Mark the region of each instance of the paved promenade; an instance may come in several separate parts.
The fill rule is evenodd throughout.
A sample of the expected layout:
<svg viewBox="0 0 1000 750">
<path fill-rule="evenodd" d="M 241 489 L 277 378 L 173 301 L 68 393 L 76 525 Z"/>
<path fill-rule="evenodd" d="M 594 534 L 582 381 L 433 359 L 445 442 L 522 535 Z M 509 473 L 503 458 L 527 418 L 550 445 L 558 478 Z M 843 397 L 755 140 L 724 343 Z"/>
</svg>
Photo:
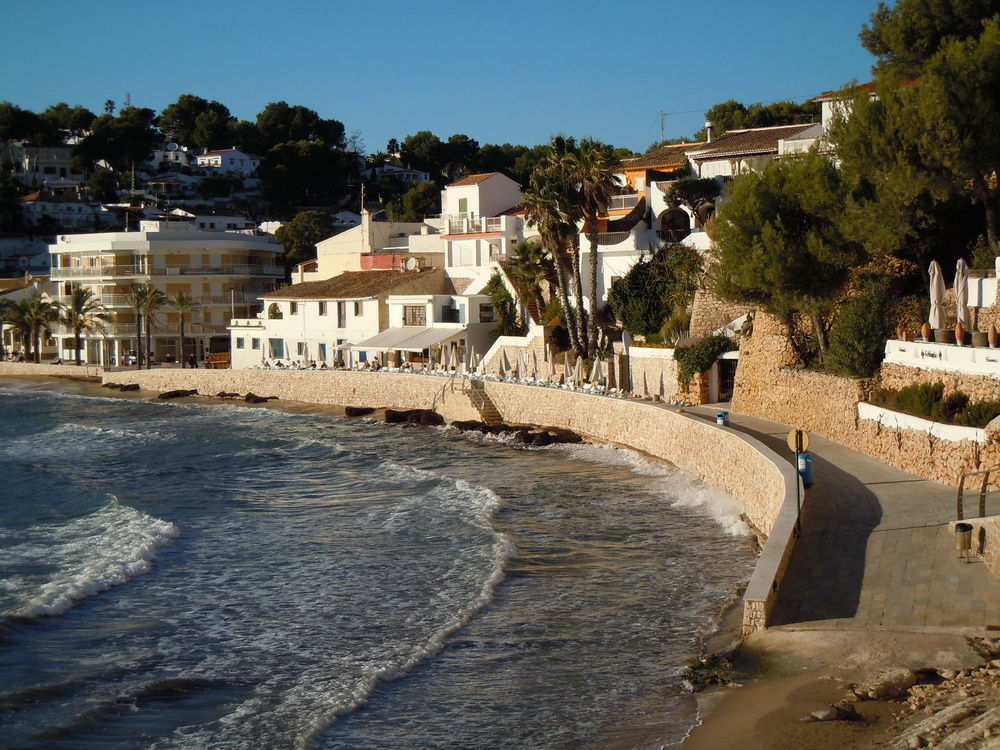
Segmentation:
<svg viewBox="0 0 1000 750">
<path fill-rule="evenodd" d="M 956 489 L 917 478 L 822 437 L 809 435 L 815 484 L 805 492 L 802 536 L 796 545 L 773 618 L 773 625 L 826 628 L 980 628 L 1000 625 L 1000 584 L 977 557 L 961 561 L 948 522 L 955 520 Z M 730 413 L 730 427 L 752 435 L 790 461 L 792 457 L 785 440 L 790 427 L 765 420 Z M 718 410 L 728 408 L 728 404 L 686 408 L 687 412 L 714 421 Z M 1000 514 L 1000 500 L 990 498 L 986 512 Z M 973 509 L 978 499 L 978 490 L 972 492 Z"/>
</svg>

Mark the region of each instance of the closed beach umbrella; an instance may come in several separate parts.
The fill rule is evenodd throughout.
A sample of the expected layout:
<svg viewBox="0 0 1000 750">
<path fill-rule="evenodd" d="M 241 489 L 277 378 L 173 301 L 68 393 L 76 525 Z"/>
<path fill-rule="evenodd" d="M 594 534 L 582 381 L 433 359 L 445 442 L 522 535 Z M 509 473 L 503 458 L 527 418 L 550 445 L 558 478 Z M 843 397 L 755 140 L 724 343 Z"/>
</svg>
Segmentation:
<svg viewBox="0 0 1000 750">
<path fill-rule="evenodd" d="M 477 363 L 476 358 L 476 353 L 474 345 L 473 345 L 468 348 L 467 353 L 467 369 L 470 371 L 475 371 Z"/>
<path fill-rule="evenodd" d="M 578 386 L 582 384 L 584 380 L 583 363 L 582 359 L 578 357 L 574 365 L 572 378 L 574 386 Z"/>
<path fill-rule="evenodd" d="M 971 321 L 968 300 L 969 268 L 964 259 L 959 259 L 956 269 L 956 274 L 954 282 L 954 288 L 956 300 L 957 319 L 968 332 L 971 328 Z"/>
<path fill-rule="evenodd" d="M 500 372 L 501 376 L 506 376 L 511 369 L 509 361 L 505 349 L 501 349 L 500 368 Z"/>
<path fill-rule="evenodd" d="M 601 362 L 599 359 L 594 359 L 592 366 L 592 370 L 589 382 L 592 385 L 596 385 L 599 383 L 601 376 L 601 369 L 602 371 Z"/>
<path fill-rule="evenodd" d="M 448 354 L 447 349 L 442 345 L 440 349 L 439 360 L 439 369 L 443 370 L 447 368 L 447 362 Z"/>
<path fill-rule="evenodd" d="M 564 378 L 567 383 L 571 380 L 573 373 L 573 369 L 570 363 L 569 354 L 568 350 L 564 354 Z"/>
<path fill-rule="evenodd" d="M 946 319 L 943 304 L 946 289 L 942 271 L 940 266 L 937 261 L 932 261 L 929 268 L 930 278 L 930 300 L 931 306 L 930 310 L 929 323 L 932 329 L 943 329 L 946 325 Z"/>
<path fill-rule="evenodd" d="M 450 370 L 457 370 L 457 351 L 455 346 L 451 345 L 449 348 L 449 359 L 448 366 Z"/>
<path fill-rule="evenodd" d="M 547 362 L 548 378 L 551 382 L 555 380 L 556 374 L 554 359 L 551 350 L 547 348 Z"/>
</svg>

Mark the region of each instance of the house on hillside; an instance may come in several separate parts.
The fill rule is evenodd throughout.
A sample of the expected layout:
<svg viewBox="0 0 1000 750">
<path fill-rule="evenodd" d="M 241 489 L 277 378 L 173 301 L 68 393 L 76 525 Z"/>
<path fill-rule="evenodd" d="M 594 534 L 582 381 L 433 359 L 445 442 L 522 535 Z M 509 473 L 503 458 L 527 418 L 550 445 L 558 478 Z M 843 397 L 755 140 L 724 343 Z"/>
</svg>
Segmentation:
<svg viewBox="0 0 1000 750">
<path fill-rule="evenodd" d="M 21 145 L 20 158 L 21 179 L 27 186 L 44 188 L 51 194 L 77 193 L 85 181 L 83 173 L 72 165 L 72 153 L 75 147 L 70 145 L 46 146 Z"/>
<path fill-rule="evenodd" d="M 235 148 L 207 151 L 196 156 L 196 164 L 198 168 L 220 173 L 241 175 L 246 176 L 253 174 L 259 166 L 263 157 L 242 151 Z"/>
<path fill-rule="evenodd" d="M 81 200 L 71 195 L 50 193 L 48 190 L 35 192 L 19 198 L 26 226 L 48 232 L 94 230 L 107 226 L 117 221 L 117 217 L 100 203 Z"/>
<path fill-rule="evenodd" d="M 56 287 L 47 275 L 36 275 L 28 273 L 16 278 L 0 279 L 0 302 L 16 302 L 37 295 L 54 296 Z M 0 356 L 12 357 L 25 349 L 25 342 L 21 340 L 18 334 L 9 324 L 0 322 Z M 55 341 L 48 337 L 42 336 L 40 360 L 44 362 L 53 359 L 57 352 Z"/>
<path fill-rule="evenodd" d="M 799 138 L 807 131 L 814 128 L 814 123 L 728 131 L 718 138 L 712 137 L 712 127 L 707 123 L 709 135 L 708 142 L 687 152 L 694 172 L 699 178 L 716 177 L 727 183 L 744 171 L 758 171 L 779 157 L 783 150 L 785 141 Z"/>
</svg>

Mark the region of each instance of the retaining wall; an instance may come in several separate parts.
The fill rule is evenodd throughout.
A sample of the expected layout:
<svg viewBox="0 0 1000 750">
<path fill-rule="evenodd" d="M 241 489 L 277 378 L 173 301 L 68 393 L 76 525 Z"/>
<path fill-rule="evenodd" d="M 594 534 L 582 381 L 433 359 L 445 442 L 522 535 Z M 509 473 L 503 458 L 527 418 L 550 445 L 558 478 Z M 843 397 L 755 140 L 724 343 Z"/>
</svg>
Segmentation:
<svg viewBox="0 0 1000 750">
<path fill-rule="evenodd" d="M 756 440 L 710 421 L 657 405 L 567 391 L 486 381 L 484 386 L 506 422 L 567 428 L 598 441 L 638 450 L 665 461 L 740 500 L 751 523 L 768 537 L 744 597 L 744 633 L 764 628 L 780 587 L 794 542 L 797 474 L 791 466 Z M 277 397 L 282 400 L 332 405 L 406 409 L 435 409 L 449 421 L 481 418 L 472 403 L 468 385 L 463 379 L 383 372 L 240 370 L 166 369 L 112 371 L 104 374 L 104 383 L 135 384 L 148 391 L 193 390 L 211 396 L 223 392 Z"/>
</svg>

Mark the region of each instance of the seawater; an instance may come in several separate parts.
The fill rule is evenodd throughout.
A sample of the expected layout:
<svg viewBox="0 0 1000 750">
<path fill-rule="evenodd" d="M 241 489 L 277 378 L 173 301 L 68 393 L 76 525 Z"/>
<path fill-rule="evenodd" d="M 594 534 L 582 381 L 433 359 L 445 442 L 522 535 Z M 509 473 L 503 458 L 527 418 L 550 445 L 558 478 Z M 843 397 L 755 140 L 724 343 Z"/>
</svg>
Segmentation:
<svg viewBox="0 0 1000 750">
<path fill-rule="evenodd" d="M 681 741 L 698 718 L 694 701 L 678 677 L 752 568 L 752 547 L 734 500 L 631 452 L 589 445 L 535 449 L 442 428 L 413 428 L 310 412 L 105 397 L 94 387 L 7 380 L 0 387 L 0 747 L 44 750 L 100 748 L 397 748 L 657 748 Z"/>
</svg>

